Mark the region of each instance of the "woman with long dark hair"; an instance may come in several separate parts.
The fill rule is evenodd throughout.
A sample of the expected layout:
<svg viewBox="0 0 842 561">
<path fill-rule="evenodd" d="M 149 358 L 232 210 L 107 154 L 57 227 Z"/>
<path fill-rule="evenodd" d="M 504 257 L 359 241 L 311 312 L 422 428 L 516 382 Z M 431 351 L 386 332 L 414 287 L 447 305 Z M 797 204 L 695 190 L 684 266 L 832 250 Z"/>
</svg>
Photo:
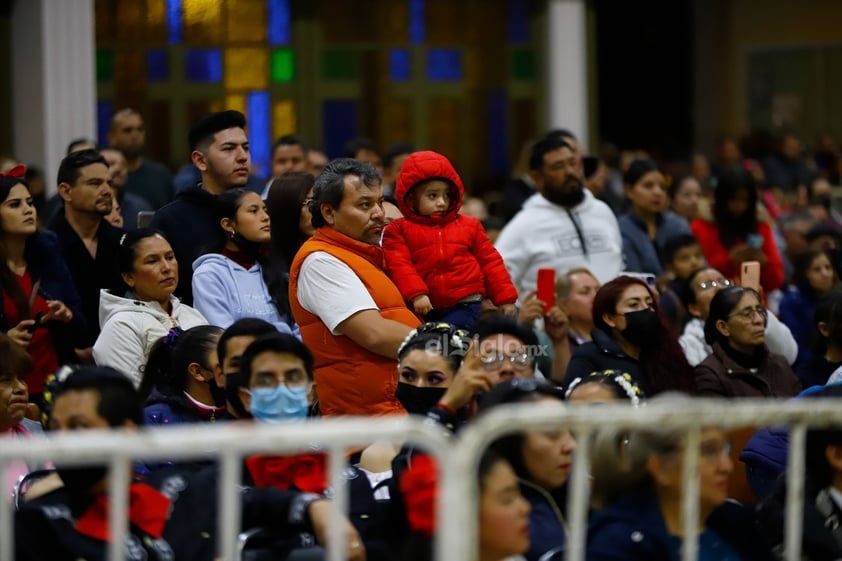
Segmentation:
<svg viewBox="0 0 842 561">
<path fill-rule="evenodd" d="M 226 328 L 239 319 L 249 317 L 262 319 L 274 325 L 279 332 L 298 336 L 298 328 L 292 318 L 288 298 L 288 278 L 281 265 L 268 257 L 268 251 L 271 235 L 269 215 L 265 204 L 257 193 L 241 188 L 236 188 L 219 195 L 215 202 L 215 212 L 219 227 L 218 253 L 205 254 L 195 261 L 192 281 L 195 308 L 205 316 L 210 324 Z"/>
<path fill-rule="evenodd" d="M 563 384 L 566 389 L 575 378 L 584 378 L 592 372 L 610 369 L 628 373 L 647 397 L 669 390 L 692 392 L 694 388 L 693 372 L 659 308 L 657 300 L 645 282 L 635 277 L 621 276 L 601 286 L 594 300 L 592 341 L 580 345 L 571 358 Z"/>
<path fill-rule="evenodd" d="M 755 178 L 748 172 L 729 172 L 719 177 L 714 197 L 713 222 L 698 218 L 691 223 L 692 232 L 699 242 L 708 264 L 721 272 L 729 279 L 737 279 L 741 263 L 747 261 L 758 261 L 761 265 L 760 284 L 767 293 L 782 287 L 784 278 L 783 263 L 771 227 L 758 219 L 758 193 Z"/>
<path fill-rule="evenodd" d="M 308 173 L 288 173 L 273 180 L 269 187 L 266 203 L 271 222 L 271 252 L 273 260 L 280 260 L 285 271 L 289 269 L 295 255 L 303 243 L 314 233 L 308 203 L 312 196 L 314 181 L 314 177 Z"/>
<path fill-rule="evenodd" d="M 0 312 L 0 328 L 13 342 L 27 351 L 34 359 L 34 368 L 26 375 L 31 400 L 40 404 L 46 378 L 62 364 L 77 361 L 74 348 L 88 345 L 84 340 L 86 327 L 80 307 L 80 301 L 54 234 L 39 230 L 33 198 L 23 178 L 25 171 L 22 165 L 0 176 L 0 298 L 2 305 Z"/>
</svg>

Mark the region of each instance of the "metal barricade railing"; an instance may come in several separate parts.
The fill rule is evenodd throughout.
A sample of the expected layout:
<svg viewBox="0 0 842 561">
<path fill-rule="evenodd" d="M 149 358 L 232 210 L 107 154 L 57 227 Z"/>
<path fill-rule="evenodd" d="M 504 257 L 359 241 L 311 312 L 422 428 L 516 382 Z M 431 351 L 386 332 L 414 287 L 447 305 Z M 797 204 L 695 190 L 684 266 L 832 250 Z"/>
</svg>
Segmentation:
<svg viewBox="0 0 842 561">
<path fill-rule="evenodd" d="M 283 424 L 237 424 L 175 427 L 143 431 L 106 431 L 65 433 L 46 439 L 5 439 L 0 447 L 0 475 L 4 476 L 11 461 L 61 461 L 68 465 L 88 463 L 95 457 L 110 464 L 111 536 L 108 559 L 122 559 L 132 459 L 175 460 L 208 457 L 220 458 L 219 498 L 219 548 L 228 560 L 235 557 L 237 531 L 221 530 L 240 527 L 239 485 L 244 455 L 258 453 L 288 453 L 308 449 L 316 442 L 330 454 L 330 473 L 336 507 L 328 547 L 330 561 L 343 560 L 345 544 L 339 530 L 340 513 L 348 512 L 347 490 L 342 480 L 346 451 L 382 439 L 417 443 L 439 463 L 440 484 L 435 552 L 437 560 L 477 559 L 478 460 L 486 447 L 497 438 L 516 431 L 565 427 L 573 432 L 578 442 L 569 485 L 567 561 L 584 560 L 587 520 L 590 434 L 601 428 L 632 430 L 665 425 L 688 432 L 682 500 L 684 525 L 683 560 L 695 561 L 697 557 L 698 485 L 696 467 L 699 455 L 698 444 L 702 427 L 792 426 L 787 481 L 786 558 L 793 561 L 800 557 L 806 429 L 842 425 L 842 408 L 837 400 L 812 399 L 787 402 L 768 400 L 694 400 L 632 408 L 625 405 L 584 406 L 548 409 L 529 404 L 501 408 L 471 422 L 457 437 L 450 438 L 443 430 L 419 418 L 346 418 Z M 0 559 L 13 559 L 11 504 L 0 504 Z"/>
</svg>

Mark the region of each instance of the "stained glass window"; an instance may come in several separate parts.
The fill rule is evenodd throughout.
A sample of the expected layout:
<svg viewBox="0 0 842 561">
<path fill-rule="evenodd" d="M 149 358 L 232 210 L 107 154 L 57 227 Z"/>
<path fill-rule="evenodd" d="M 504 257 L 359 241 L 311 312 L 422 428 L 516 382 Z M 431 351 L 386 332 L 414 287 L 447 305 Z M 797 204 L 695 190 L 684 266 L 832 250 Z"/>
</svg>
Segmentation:
<svg viewBox="0 0 842 561">
<path fill-rule="evenodd" d="M 425 42 L 426 36 L 424 6 L 425 0 L 409 0 L 409 16 L 410 42 L 417 45 Z"/>
<path fill-rule="evenodd" d="M 352 51 L 344 50 L 327 50 L 323 52 L 322 63 L 322 75 L 325 80 L 335 81 L 344 80 L 354 80 L 358 77 L 359 71 L 359 63 L 357 53 Z"/>
<path fill-rule="evenodd" d="M 289 0 L 268 0 L 268 17 L 267 19 L 269 43 L 276 46 L 286 45 L 291 42 L 291 20 Z"/>
<path fill-rule="evenodd" d="M 509 171 L 508 159 L 509 155 L 507 121 L 507 97 L 505 91 L 493 91 L 488 94 L 487 136 L 489 143 L 489 164 L 492 172 L 503 174 Z"/>
<path fill-rule="evenodd" d="M 246 105 L 246 96 L 242 94 L 230 94 L 225 97 L 225 101 L 224 108 L 241 112 L 241 113 L 246 114 L 247 110 Z"/>
<path fill-rule="evenodd" d="M 246 95 L 247 115 L 248 126 L 247 131 L 249 140 L 252 163 L 258 176 L 265 177 L 270 176 L 270 169 L 271 123 L 270 111 L 271 103 L 269 91 L 254 91 Z"/>
<path fill-rule="evenodd" d="M 393 49 L 389 51 L 389 71 L 390 79 L 395 82 L 405 82 L 411 80 L 411 66 L 410 53 L 408 49 Z"/>
<path fill-rule="evenodd" d="M 507 34 L 509 42 L 514 43 L 526 43 L 529 39 L 529 0 L 508 0 L 506 24 L 507 24 Z"/>
<path fill-rule="evenodd" d="M 185 65 L 186 81 L 191 82 L 219 83 L 222 79 L 222 53 L 220 49 L 186 49 L 184 53 L 185 57 Z"/>
<path fill-rule="evenodd" d="M 523 81 L 530 81 L 535 79 L 535 58 L 532 50 L 528 48 L 517 48 L 512 50 L 511 57 L 511 74 L 514 80 Z"/>
<path fill-rule="evenodd" d="M 429 49 L 427 53 L 427 78 L 431 81 L 457 81 L 462 79 L 462 52 L 457 49 Z"/>
<path fill-rule="evenodd" d="M 102 82 L 111 82 L 114 78 L 114 52 L 110 49 L 97 49 L 96 54 L 96 71 L 97 81 Z"/>
<path fill-rule="evenodd" d="M 324 100 L 322 107 L 322 137 L 326 154 L 331 158 L 340 156 L 345 143 L 358 135 L 358 101 L 349 99 Z"/>
<path fill-rule="evenodd" d="M 272 121 L 273 137 L 278 138 L 283 135 L 296 133 L 297 129 L 295 110 L 295 101 L 288 99 L 275 102 L 272 109 Z"/>
<path fill-rule="evenodd" d="M 295 77 L 295 59 L 293 49 L 276 49 L 272 51 L 271 60 L 271 80 L 275 83 L 288 83 L 293 81 Z"/>
<path fill-rule="evenodd" d="M 182 41 L 182 4 L 181 0 L 167 0 L 167 21 L 168 41 L 170 45 L 180 44 Z"/>
<path fill-rule="evenodd" d="M 267 30 L 261 23 L 266 21 L 266 0 L 236 0 L 236 2 L 229 2 L 223 19 L 225 28 L 227 41 L 234 43 L 265 43 Z"/>
<path fill-rule="evenodd" d="M 97 125 L 98 143 L 102 146 L 108 146 L 108 133 L 112 116 L 114 112 L 114 101 L 99 101 L 97 104 Z"/>
<path fill-rule="evenodd" d="M 264 89 L 268 87 L 268 70 L 269 66 L 268 55 L 268 49 L 264 47 L 245 47 L 241 48 L 229 48 L 225 50 L 224 63 L 224 84 L 227 89 Z"/>
<path fill-rule="evenodd" d="M 169 78 L 169 68 L 168 51 L 164 49 L 149 49 L 146 54 L 146 59 L 147 81 L 152 82 L 166 82 Z"/>
</svg>

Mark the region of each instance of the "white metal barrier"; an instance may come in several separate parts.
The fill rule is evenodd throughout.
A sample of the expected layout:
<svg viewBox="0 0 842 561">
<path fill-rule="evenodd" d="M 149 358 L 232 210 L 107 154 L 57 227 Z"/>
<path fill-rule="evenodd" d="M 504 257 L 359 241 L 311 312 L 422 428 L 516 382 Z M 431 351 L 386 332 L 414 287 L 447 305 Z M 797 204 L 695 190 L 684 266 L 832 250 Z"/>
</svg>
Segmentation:
<svg viewBox="0 0 842 561">
<path fill-rule="evenodd" d="M 416 443 L 435 457 L 440 466 L 440 482 L 436 560 L 477 559 L 477 483 L 475 474 L 479 458 L 487 445 L 501 436 L 520 430 L 564 427 L 573 431 L 579 441 L 571 475 L 568 514 L 570 532 L 566 556 L 567 561 L 584 560 L 588 497 L 589 435 L 599 428 L 616 427 L 630 430 L 666 425 L 687 431 L 688 441 L 684 475 L 684 525 L 683 560 L 694 561 L 697 557 L 698 482 L 695 471 L 700 433 L 703 427 L 737 428 L 741 426 L 792 425 L 787 486 L 786 559 L 794 561 L 800 558 L 805 435 L 807 428 L 842 426 L 842 408 L 837 400 L 808 399 L 789 402 L 758 400 L 713 401 L 703 400 L 673 404 L 664 403 L 635 409 L 623 405 L 569 407 L 563 410 L 540 408 L 531 403 L 498 410 L 471 422 L 458 437 L 450 438 L 441 429 L 419 418 L 342 418 L 295 424 L 236 424 L 176 427 L 146 431 L 109 431 L 64 433 L 48 439 L 23 440 L 5 439 L 0 447 L 0 475 L 12 461 L 60 461 L 70 464 L 88 463 L 95 457 L 111 463 L 111 540 L 108 559 L 122 559 L 132 457 L 154 460 L 214 457 L 222 459 L 219 486 L 219 528 L 239 528 L 240 510 L 238 487 L 241 475 L 241 457 L 255 453 L 287 453 L 309 449 L 313 443 L 321 444 L 330 455 L 331 484 L 335 491 L 336 514 L 331 528 L 338 529 L 340 512 L 347 512 L 348 496 L 341 479 L 347 450 L 381 439 Z M 0 560 L 13 559 L 11 504 L 0 504 Z M 218 531 L 219 549 L 228 560 L 235 557 L 237 531 Z M 339 531 L 332 531 L 328 547 L 330 561 L 345 559 L 345 544 Z"/>
</svg>

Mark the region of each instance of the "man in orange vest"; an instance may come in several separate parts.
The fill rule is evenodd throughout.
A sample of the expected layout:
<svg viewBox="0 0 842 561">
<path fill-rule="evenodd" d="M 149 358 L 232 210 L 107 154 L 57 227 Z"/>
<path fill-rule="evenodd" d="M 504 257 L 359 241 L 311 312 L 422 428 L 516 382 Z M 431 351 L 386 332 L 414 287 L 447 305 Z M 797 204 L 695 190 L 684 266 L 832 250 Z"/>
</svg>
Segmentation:
<svg viewBox="0 0 842 561">
<path fill-rule="evenodd" d="M 380 415 L 405 413 L 395 396 L 397 381 L 397 348 L 413 328 L 420 324 L 418 317 L 408 309 L 399 291 L 384 271 L 384 259 L 380 241 L 385 222 L 382 205 L 381 176 L 371 165 L 351 159 L 339 159 L 329 163 L 317 179 L 309 206 L 316 233 L 298 250 L 290 269 L 290 304 L 304 343 L 313 351 L 315 362 L 314 380 L 321 410 L 324 415 Z"/>
</svg>

